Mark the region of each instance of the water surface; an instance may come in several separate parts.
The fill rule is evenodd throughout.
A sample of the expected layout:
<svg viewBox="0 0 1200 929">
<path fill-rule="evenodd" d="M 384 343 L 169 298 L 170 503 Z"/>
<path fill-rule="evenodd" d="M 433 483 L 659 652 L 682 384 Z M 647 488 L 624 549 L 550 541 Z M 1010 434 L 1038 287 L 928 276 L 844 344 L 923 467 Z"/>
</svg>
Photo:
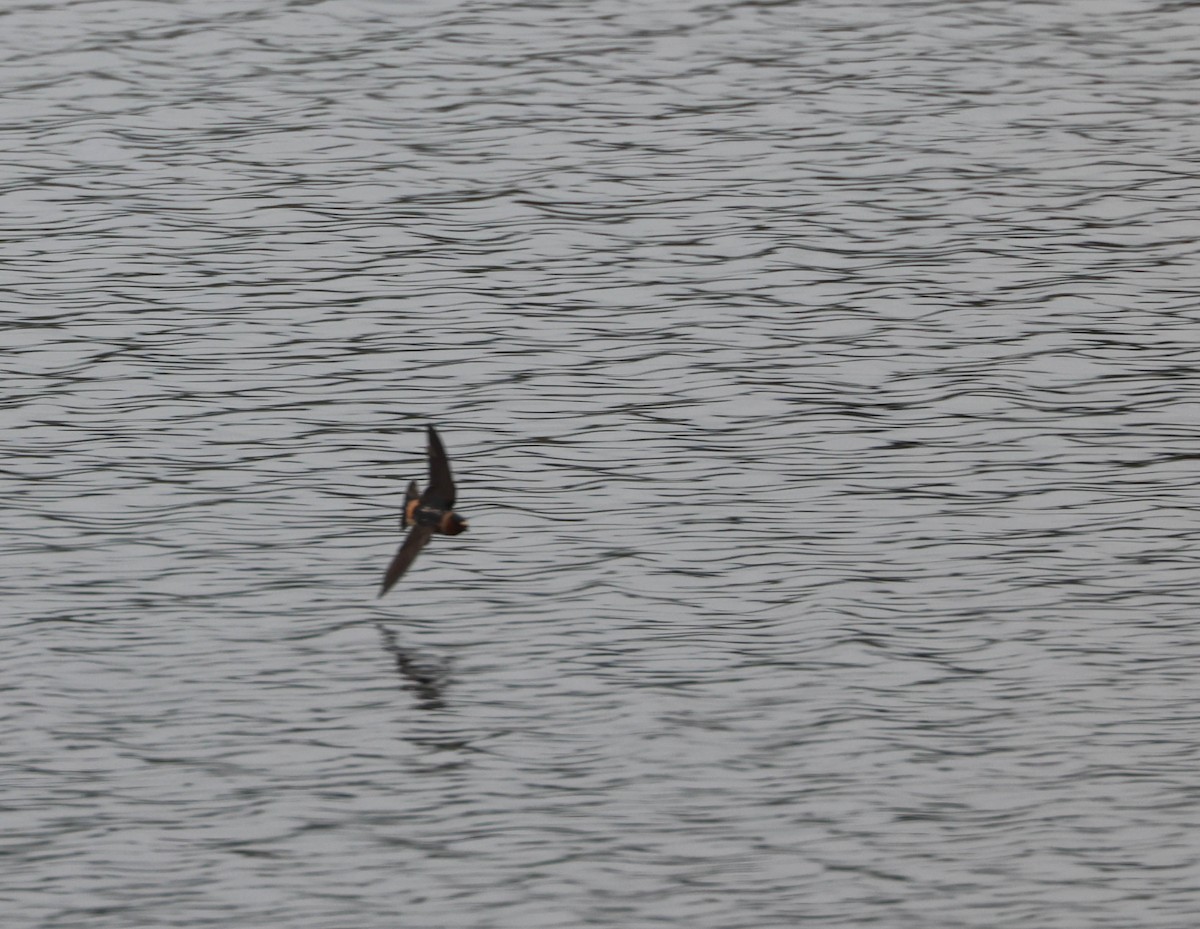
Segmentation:
<svg viewBox="0 0 1200 929">
<path fill-rule="evenodd" d="M 109 2 L 5 7 L 2 206 L 5 545 L 0 896 L 12 927 L 472 927 L 768 929 L 799 926 L 1184 928 L 1200 908 L 1196 771 L 1198 352 L 1195 302 L 1198 8 L 1148 2 L 632 3 Z M 472 532 L 434 542 L 388 598 L 375 599 L 408 479 L 422 476 L 425 423 L 441 426 Z"/>
</svg>

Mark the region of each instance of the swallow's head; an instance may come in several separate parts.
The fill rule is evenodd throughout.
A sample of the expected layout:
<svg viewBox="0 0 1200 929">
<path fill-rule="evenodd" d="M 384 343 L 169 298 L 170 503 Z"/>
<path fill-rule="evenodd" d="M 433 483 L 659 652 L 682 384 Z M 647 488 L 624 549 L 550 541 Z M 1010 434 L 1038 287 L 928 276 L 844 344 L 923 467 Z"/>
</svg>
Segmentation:
<svg viewBox="0 0 1200 929">
<path fill-rule="evenodd" d="M 456 513 L 452 512 L 446 514 L 443 519 L 442 532 L 447 535 L 456 535 L 466 531 L 469 528 L 467 522 L 460 516 Z"/>
</svg>

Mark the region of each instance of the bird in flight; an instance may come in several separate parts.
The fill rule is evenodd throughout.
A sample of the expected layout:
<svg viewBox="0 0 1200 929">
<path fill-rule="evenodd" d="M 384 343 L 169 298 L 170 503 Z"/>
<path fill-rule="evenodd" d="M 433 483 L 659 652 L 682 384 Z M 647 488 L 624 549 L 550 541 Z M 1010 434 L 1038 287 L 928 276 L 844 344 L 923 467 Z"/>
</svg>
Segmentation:
<svg viewBox="0 0 1200 929">
<path fill-rule="evenodd" d="M 412 527 L 386 571 L 379 596 L 383 596 L 399 580 L 434 534 L 455 535 L 462 533 L 468 528 L 466 521 L 454 511 L 455 487 L 445 449 L 434 427 L 430 425 L 427 429 L 427 447 L 429 462 L 429 481 L 424 493 L 419 492 L 416 481 L 411 481 L 407 489 L 404 508 L 401 518 L 401 529 Z"/>
</svg>

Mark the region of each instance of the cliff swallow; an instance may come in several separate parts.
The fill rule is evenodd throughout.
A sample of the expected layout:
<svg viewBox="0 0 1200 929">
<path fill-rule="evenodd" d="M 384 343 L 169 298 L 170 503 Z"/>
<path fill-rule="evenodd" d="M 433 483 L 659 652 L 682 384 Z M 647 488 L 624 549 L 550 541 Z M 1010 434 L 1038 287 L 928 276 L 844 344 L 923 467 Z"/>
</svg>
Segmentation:
<svg viewBox="0 0 1200 929">
<path fill-rule="evenodd" d="M 435 429 L 431 425 L 427 427 L 427 445 L 429 464 L 429 483 L 423 494 L 419 492 L 416 481 L 411 481 L 406 491 L 405 504 L 401 519 L 401 528 L 413 527 L 386 570 L 379 596 L 383 596 L 407 570 L 423 547 L 428 543 L 433 534 L 456 535 L 466 531 L 468 526 L 465 520 L 454 511 L 455 487 L 445 450 Z"/>
</svg>

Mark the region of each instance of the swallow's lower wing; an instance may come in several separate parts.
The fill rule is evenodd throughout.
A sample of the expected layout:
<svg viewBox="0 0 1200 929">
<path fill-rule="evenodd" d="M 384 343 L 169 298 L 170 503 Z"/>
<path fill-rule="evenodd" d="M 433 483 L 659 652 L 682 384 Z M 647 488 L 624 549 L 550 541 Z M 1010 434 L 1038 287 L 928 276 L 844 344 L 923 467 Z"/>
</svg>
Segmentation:
<svg viewBox="0 0 1200 929">
<path fill-rule="evenodd" d="M 422 499 L 424 503 L 433 505 L 439 509 L 452 510 L 454 505 L 456 492 L 447 456 L 443 445 L 434 427 L 430 425 L 427 429 L 428 439 L 429 482 Z"/>
<path fill-rule="evenodd" d="M 379 596 L 383 596 L 396 582 L 403 575 L 432 536 L 432 528 L 417 526 L 412 529 L 387 569 Z"/>
</svg>

